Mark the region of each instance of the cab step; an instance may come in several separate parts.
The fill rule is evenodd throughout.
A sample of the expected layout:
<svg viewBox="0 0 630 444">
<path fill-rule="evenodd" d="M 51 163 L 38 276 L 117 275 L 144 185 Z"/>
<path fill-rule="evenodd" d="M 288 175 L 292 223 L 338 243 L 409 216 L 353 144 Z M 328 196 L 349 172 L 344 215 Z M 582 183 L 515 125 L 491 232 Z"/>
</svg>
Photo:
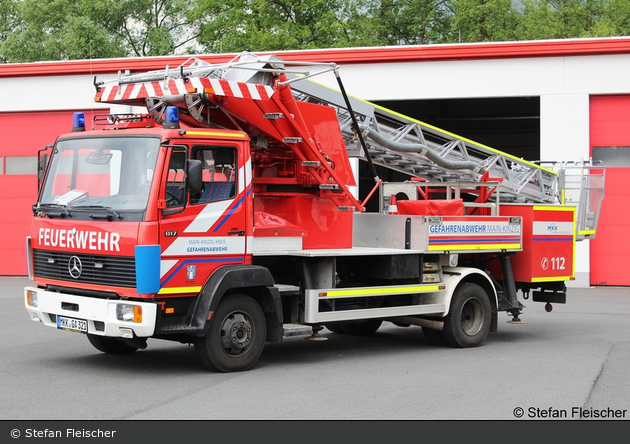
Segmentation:
<svg viewBox="0 0 630 444">
<path fill-rule="evenodd" d="M 283 324 L 283 337 L 309 336 L 313 334 L 312 327 L 307 325 L 293 324 Z"/>
</svg>

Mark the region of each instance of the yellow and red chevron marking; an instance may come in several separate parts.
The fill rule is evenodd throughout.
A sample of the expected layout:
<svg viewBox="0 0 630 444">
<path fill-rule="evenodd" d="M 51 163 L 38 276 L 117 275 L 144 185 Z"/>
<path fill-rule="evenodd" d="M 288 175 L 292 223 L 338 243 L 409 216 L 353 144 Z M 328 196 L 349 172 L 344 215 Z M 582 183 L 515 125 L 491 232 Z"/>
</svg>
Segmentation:
<svg viewBox="0 0 630 444">
<path fill-rule="evenodd" d="M 96 102 L 115 102 L 142 99 L 150 97 L 157 97 L 186 94 L 192 91 L 203 92 L 220 96 L 243 98 L 257 100 L 267 100 L 274 94 L 274 89 L 270 86 L 217 79 L 210 79 L 203 77 L 191 77 L 193 78 L 169 80 L 165 85 L 163 81 L 157 81 L 118 85 L 102 85 L 94 98 Z"/>
</svg>

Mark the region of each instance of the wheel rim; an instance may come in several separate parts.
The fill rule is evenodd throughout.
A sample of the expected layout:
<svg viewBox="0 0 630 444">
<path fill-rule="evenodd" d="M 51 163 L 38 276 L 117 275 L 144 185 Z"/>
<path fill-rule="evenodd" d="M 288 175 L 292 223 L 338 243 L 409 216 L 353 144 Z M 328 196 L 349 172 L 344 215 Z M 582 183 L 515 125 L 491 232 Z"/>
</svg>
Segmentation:
<svg viewBox="0 0 630 444">
<path fill-rule="evenodd" d="M 223 351 L 229 356 L 237 356 L 245 353 L 251 344 L 253 330 L 253 326 L 250 318 L 244 312 L 233 312 L 225 318 L 221 326 L 221 342 Z"/>
<path fill-rule="evenodd" d="M 461 328 L 464 333 L 469 336 L 473 336 L 479 333 L 483 324 L 483 311 L 482 304 L 476 299 L 471 298 L 466 301 L 462 307 L 461 314 Z"/>
</svg>

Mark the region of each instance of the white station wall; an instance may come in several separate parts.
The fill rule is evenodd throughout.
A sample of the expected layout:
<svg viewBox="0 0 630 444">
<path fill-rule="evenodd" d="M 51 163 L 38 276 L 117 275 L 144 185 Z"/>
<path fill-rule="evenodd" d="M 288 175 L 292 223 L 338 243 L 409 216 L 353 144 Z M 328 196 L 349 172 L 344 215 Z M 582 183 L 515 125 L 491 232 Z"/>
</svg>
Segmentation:
<svg viewBox="0 0 630 444">
<path fill-rule="evenodd" d="M 0 95 L 2 99 L 1 112 L 8 112 L 52 110 L 62 110 L 104 108 L 108 107 L 94 102 L 95 90 L 93 83 L 93 76 L 87 75 L 77 75 L 75 76 L 52 76 L 8 78 L 0 80 Z"/>
<path fill-rule="evenodd" d="M 56 110 L 101 110 L 106 113 L 128 113 L 131 107 L 119 105 L 101 104 L 94 101 L 96 91 L 93 85 L 94 75 L 73 75 L 71 76 L 52 76 L 5 78 L 0 81 L 0 112 L 26 112 Z M 117 76 L 98 76 L 98 81 L 103 81 L 115 78 Z"/>
<path fill-rule="evenodd" d="M 626 74 L 630 68 L 630 57 L 626 55 L 602 55 L 598 56 L 546 57 L 507 59 L 391 63 L 353 64 L 340 66 L 339 72 L 348 93 L 367 100 L 427 99 L 540 96 L 550 94 L 607 94 L 628 93 L 630 89 Z M 333 74 L 326 74 L 322 82 L 334 87 L 336 83 Z M 309 72 L 316 72 L 318 68 L 314 67 Z"/>
<path fill-rule="evenodd" d="M 590 137 L 589 128 L 590 124 L 589 101 L 589 94 L 550 94 L 541 96 L 540 100 L 541 138 L 541 160 L 554 161 L 577 161 L 588 160 L 590 155 Z M 570 286 L 585 287 L 590 286 L 590 241 L 581 241 L 576 244 L 575 273 L 576 280 Z"/>
</svg>

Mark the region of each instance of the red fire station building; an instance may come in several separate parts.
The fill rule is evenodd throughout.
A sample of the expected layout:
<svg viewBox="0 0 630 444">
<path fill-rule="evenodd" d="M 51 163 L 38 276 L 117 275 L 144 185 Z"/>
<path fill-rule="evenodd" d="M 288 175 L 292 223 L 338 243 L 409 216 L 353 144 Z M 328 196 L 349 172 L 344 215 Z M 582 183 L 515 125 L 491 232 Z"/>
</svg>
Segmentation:
<svg viewBox="0 0 630 444">
<path fill-rule="evenodd" d="M 625 231 L 630 225 L 630 192 L 627 179 L 630 170 L 630 38 L 581 39 L 473 44 L 431 45 L 274 52 L 286 60 L 337 63 L 346 90 L 350 94 L 529 161 L 592 161 L 606 167 L 605 193 L 596 238 L 578 243 L 574 286 L 630 286 L 630 275 L 624 268 L 630 257 L 630 238 Z M 188 56 L 0 64 L 0 127 L 4 136 L 0 145 L 0 235 L 0 275 L 23 276 L 27 274 L 25 243 L 37 190 L 37 151 L 53 142 L 58 134 L 70 132 L 73 112 L 84 111 L 88 122 L 94 114 L 127 112 L 131 110 L 94 103 L 94 79 L 104 80 L 116 77 L 119 71 L 142 72 L 180 66 Z M 209 63 L 229 61 L 235 54 L 195 56 Z M 334 76 L 330 73 L 316 79 L 336 87 Z"/>
</svg>

